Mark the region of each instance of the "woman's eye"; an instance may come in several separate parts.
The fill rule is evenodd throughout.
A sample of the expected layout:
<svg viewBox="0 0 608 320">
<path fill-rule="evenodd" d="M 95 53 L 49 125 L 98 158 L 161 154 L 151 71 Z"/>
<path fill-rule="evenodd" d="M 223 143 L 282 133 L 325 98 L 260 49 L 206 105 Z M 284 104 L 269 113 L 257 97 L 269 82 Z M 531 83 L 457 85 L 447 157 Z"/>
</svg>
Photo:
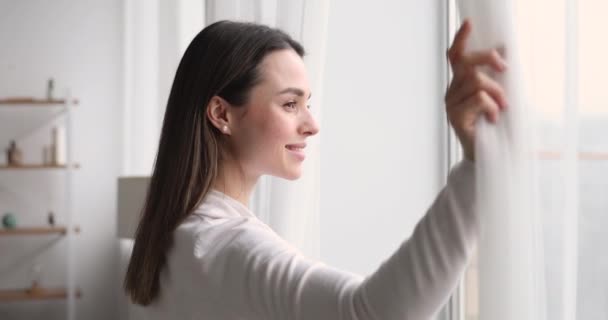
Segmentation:
<svg viewBox="0 0 608 320">
<path fill-rule="evenodd" d="M 294 109 L 298 106 L 297 105 L 295 101 L 291 101 L 293 102 L 289 102 L 283 105 L 286 107 L 288 107 Z"/>
</svg>

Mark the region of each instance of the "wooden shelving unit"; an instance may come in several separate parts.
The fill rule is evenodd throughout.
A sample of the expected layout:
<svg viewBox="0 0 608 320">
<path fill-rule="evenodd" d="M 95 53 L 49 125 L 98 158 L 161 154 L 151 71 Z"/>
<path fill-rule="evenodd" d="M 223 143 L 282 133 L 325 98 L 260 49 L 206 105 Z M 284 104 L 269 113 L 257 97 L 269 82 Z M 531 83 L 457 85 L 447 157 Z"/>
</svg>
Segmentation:
<svg viewBox="0 0 608 320">
<path fill-rule="evenodd" d="M 76 283 L 74 275 L 74 264 L 76 260 L 74 256 L 74 238 L 80 231 L 80 227 L 72 224 L 73 170 L 80 168 L 79 164 L 73 162 L 72 153 L 73 134 L 72 129 L 72 111 L 80 102 L 72 98 L 67 90 L 64 99 L 39 99 L 35 97 L 27 97 L 13 96 L 0 98 L 0 117 L 1 121 L 0 136 L 9 141 L 22 141 L 31 134 L 42 128 L 47 128 L 55 122 L 61 122 L 65 127 L 66 137 L 65 164 L 59 165 L 36 163 L 27 163 L 16 165 L 0 164 L 0 170 L 3 175 L 8 171 L 7 179 L 29 171 L 40 171 L 41 179 L 64 179 L 63 207 L 60 220 L 65 225 L 51 226 L 25 226 L 12 229 L 0 229 L 0 238 L 9 241 L 8 237 L 24 237 L 61 237 L 66 245 L 66 261 L 65 265 L 67 277 L 64 284 L 60 284 L 54 288 L 35 286 L 27 288 L 16 288 L 0 289 L 0 303 L 9 302 L 52 300 L 65 300 L 67 319 L 76 319 L 75 310 L 76 299 L 80 298 L 82 294 Z M 53 170 L 61 171 L 59 175 L 53 173 L 47 177 L 46 173 Z"/>
<path fill-rule="evenodd" d="M 64 235 L 68 232 L 66 227 L 56 226 L 58 227 L 26 227 L 11 229 L 4 229 L 0 230 L 0 236 L 4 236 L 35 235 L 42 235 L 57 234 Z M 73 228 L 75 233 L 79 233 L 81 228 L 77 226 Z"/>
<path fill-rule="evenodd" d="M 26 289 L 6 289 L 0 290 L 0 302 L 5 302 L 31 300 L 29 301 L 40 300 L 65 299 L 68 297 L 67 289 L 63 288 L 30 288 Z M 75 296 L 76 298 L 80 298 L 82 295 L 80 289 L 76 289 Z"/>
</svg>

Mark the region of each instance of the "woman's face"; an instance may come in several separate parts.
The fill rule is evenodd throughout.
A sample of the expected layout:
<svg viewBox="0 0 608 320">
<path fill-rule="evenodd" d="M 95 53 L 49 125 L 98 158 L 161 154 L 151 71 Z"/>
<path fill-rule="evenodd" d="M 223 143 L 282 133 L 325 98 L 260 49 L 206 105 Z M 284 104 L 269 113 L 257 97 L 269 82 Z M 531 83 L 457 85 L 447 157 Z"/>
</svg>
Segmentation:
<svg viewBox="0 0 608 320">
<path fill-rule="evenodd" d="M 318 126 L 309 109 L 308 101 L 311 95 L 305 66 L 301 57 L 294 51 L 289 49 L 272 52 L 266 56 L 260 64 L 261 82 L 252 88 L 247 105 L 242 108 L 236 108 L 240 111 L 235 118 L 235 125 L 231 127 L 232 145 L 236 158 L 247 175 L 256 176 L 267 174 L 291 180 L 299 178 L 301 174 L 301 167 L 305 157 L 305 144 L 308 137 L 316 134 L 319 130 Z"/>
</svg>

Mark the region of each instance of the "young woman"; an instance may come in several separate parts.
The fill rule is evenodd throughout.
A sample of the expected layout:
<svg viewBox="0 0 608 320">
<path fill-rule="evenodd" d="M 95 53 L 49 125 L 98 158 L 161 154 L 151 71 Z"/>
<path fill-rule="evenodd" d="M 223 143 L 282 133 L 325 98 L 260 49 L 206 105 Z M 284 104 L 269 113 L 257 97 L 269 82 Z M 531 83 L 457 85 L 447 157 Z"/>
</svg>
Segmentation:
<svg viewBox="0 0 608 320">
<path fill-rule="evenodd" d="M 494 122 L 505 105 L 504 95 L 500 86 L 477 70 L 477 66 L 488 65 L 499 71 L 505 70 L 504 60 L 493 50 L 465 54 L 466 41 L 471 28 L 466 22 L 460 29 L 448 54 L 454 73 L 454 79 L 445 97 L 449 118 L 462 143 L 467 159 L 452 170 L 447 184 L 408 240 L 371 275 L 366 278 L 335 269 L 307 258 L 279 237 L 247 208 L 250 195 L 259 177 L 265 174 L 294 180 L 300 176 L 307 138 L 318 133 L 319 128 L 306 103 L 311 94 L 303 59 L 303 47 L 281 31 L 260 25 L 222 21 L 208 26 L 196 36 L 185 53 L 178 68 L 167 106 L 156 162 L 125 281 L 125 288 L 133 302 L 142 305 L 148 319 L 311 319 L 316 320 L 335 319 L 428 319 L 445 303 L 464 270 L 476 240 L 477 215 L 473 209 L 474 122 L 484 114 Z"/>
</svg>

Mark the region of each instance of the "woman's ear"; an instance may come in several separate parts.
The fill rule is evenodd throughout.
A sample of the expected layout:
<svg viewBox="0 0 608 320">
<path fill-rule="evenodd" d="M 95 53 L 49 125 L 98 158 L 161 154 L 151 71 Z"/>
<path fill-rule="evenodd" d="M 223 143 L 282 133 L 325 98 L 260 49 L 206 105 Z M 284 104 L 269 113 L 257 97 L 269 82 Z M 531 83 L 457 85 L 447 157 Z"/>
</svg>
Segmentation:
<svg viewBox="0 0 608 320">
<path fill-rule="evenodd" d="M 206 109 L 207 110 L 206 114 L 212 125 L 225 134 L 229 135 L 231 131 L 230 126 L 228 114 L 228 110 L 229 106 L 228 102 L 218 96 L 213 96 L 209 102 Z"/>
</svg>

